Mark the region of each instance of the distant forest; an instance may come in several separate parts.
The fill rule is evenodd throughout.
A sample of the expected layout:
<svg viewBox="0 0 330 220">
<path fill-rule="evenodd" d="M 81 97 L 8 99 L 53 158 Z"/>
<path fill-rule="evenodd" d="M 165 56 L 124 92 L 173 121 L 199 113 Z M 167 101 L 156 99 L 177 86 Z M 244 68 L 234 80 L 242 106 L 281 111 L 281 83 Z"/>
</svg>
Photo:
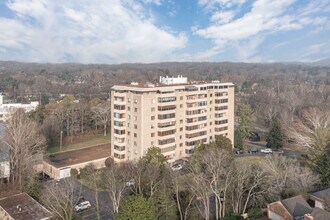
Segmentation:
<svg viewBox="0 0 330 220">
<path fill-rule="evenodd" d="M 222 63 L 194 62 L 168 63 L 107 65 L 103 64 L 45 64 L 10 62 L 2 61 L 0 65 L 0 92 L 4 93 L 6 102 L 28 102 L 32 100 L 38 100 L 44 106 L 51 102 L 59 100 L 66 96 L 70 95 L 84 103 L 89 102 L 94 99 L 108 100 L 113 84 L 136 82 L 157 82 L 160 76 L 171 76 L 184 75 L 190 80 L 219 80 L 223 82 L 232 82 L 236 85 L 235 108 L 236 114 L 239 114 L 241 104 L 248 105 L 252 108 L 253 121 L 256 127 L 266 130 L 270 128 L 272 120 L 276 119 L 288 126 L 297 119 L 301 118 L 304 111 L 312 107 L 329 111 L 330 107 L 330 67 L 323 64 L 304 64 L 274 63 L 268 64 L 246 63 L 232 63 L 226 62 Z"/>
<path fill-rule="evenodd" d="M 174 76 L 179 75 L 187 76 L 190 80 L 219 80 L 224 82 L 230 81 L 236 84 L 238 89 L 239 88 L 255 83 L 271 87 L 277 87 L 277 81 L 281 85 L 307 83 L 311 85 L 329 85 L 330 77 L 330 67 L 314 66 L 299 64 L 288 64 L 276 63 L 268 64 L 246 63 L 231 63 L 227 62 L 221 63 L 199 63 L 193 62 L 171 63 L 137 64 L 123 64 L 117 65 L 95 64 L 48 64 L 26 63 L 0 61 L 0 92 L 4 93 L 11 99 L 21 99 L 28 95 L 44 95 L 53 96 L 57 94 L 69 94 L 85 96 L 102 96 L 106 97 L 114 84 L 123 83 L 129 83 L 133 81 L 142 82 L 153 82 L 158 80 L 159 76 L 172 75 Z"/>
</svg>

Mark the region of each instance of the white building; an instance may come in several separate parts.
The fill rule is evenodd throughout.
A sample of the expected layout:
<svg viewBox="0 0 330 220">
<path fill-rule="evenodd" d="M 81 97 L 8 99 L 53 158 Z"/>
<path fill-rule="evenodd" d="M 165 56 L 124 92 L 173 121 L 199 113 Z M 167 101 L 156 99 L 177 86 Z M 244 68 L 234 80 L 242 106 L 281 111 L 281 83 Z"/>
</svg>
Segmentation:
<svg viewBox="0 0 330 220">
<path fill-rule="evenodd" d="M 169 76 L 164 77 L 160 76 L 160 78 L 159 83 L 162 84 L 167 85 L 180 84 L 184 84 L 188 82 L 187 77 L 183 77 L 182 75 L 178 75 L 178 77 L 167 77 Z"/>
<path fill-rule="evenodd" d="M 3 101 L 3 96 L 4 95 L 0 94 L 0 121 L 5 121 L 9 119 L 12 113 L 16 110 L 20 108 L 25 109 L 23 110 L 27 112 L 35 110 L 39 104 L 39 102 L 32 102 L 28 104 L 16 103 L 12 103 L 4 104 Z"/>
<path fill-rule="evenodd" d="M 10 169 L 9 160 L 7 156 L 9 155 L 7 155 L 2 152 L 0 152 L 0 179 L 9 178 L 10 174 Z"/>
</svg>

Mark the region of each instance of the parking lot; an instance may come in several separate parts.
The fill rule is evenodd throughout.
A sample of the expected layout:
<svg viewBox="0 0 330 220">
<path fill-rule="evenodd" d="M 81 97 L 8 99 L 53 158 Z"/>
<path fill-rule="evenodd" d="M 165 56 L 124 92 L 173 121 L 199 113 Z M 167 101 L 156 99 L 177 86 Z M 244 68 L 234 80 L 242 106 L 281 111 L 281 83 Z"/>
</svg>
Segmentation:
<svg viewBox="0 0 330 220">
<path fill-rule="evenodd" d="M 86 187 L 86 186 L 80 184 L 80 182 L 76 180 L 77 184 L 77 190 L 80 190 L 80 186 L 81 187 L 81 191 L 80 193 L 82 197 L 83 197 L 85 201 L 89 201 L 91 204 L 91 208 L 81 211 L 77 213 L 83 220 L 93 220 L 98 219 L 97 216 L 96 202 L 95 195 L 95 191 Z M 98 201 L 100 212 L 100 219 L 105 220 L 113 219 L 112 218 L 112 214 L 110 208 L 111 203 L 108 194 L 105 192 L 101 191 L 99 192 L 98 193 Z"/>
</svg>

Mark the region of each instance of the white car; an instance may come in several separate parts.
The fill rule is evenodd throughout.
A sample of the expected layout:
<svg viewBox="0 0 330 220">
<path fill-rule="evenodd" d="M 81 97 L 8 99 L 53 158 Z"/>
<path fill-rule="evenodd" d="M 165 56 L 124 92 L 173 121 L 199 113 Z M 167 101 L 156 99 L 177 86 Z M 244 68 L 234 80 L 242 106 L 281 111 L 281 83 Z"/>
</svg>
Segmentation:
<svg viewBox="0 0 330 220">
<path fill-rule="evenodd" d="M 86 201 L 82 202 L 74 207 L 76 212 L 82 211 L 91 207 L 91 205 L 89 201 Z"/>
<path fill-rule="evenodd" d="M 175 171 L 181 170 L 183 168 L 182 164 L 176 164 L 172 166 L 172 170 Z"/>
<path fill-rule="evenodd" d="M 259 152 L 267 154 L 272 154 L 273 153 L 272 149 L 268 148 L 264 148 L 266 149 L 261 149 L 261 151 Z"/>
<path fill-rule="evenodd" d="M 126 186 L 129 187 L 135 185 L 135 181 L 136 180 L 132 179 L 125 183 Z"/>
</svg>

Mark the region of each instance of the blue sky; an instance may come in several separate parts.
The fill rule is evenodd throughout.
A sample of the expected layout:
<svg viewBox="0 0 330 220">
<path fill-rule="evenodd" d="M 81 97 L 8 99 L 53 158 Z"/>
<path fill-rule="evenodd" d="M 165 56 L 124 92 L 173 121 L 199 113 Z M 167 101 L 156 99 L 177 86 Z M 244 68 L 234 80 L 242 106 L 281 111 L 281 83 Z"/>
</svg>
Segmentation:
<svg viewBox="0 0 330 220">
<path fill-rule="evenodd" d="M 11 60 L 29 62 L 42 62 L 61 63 L 66 62 L 89 63 L 145 63 L 175 61 L 222 61 L 243 62 L 314 61 L 330 57 L 330 0 L 324 0 L 92 0 L 0 0 L 0 60 Z"/>
</svg>

